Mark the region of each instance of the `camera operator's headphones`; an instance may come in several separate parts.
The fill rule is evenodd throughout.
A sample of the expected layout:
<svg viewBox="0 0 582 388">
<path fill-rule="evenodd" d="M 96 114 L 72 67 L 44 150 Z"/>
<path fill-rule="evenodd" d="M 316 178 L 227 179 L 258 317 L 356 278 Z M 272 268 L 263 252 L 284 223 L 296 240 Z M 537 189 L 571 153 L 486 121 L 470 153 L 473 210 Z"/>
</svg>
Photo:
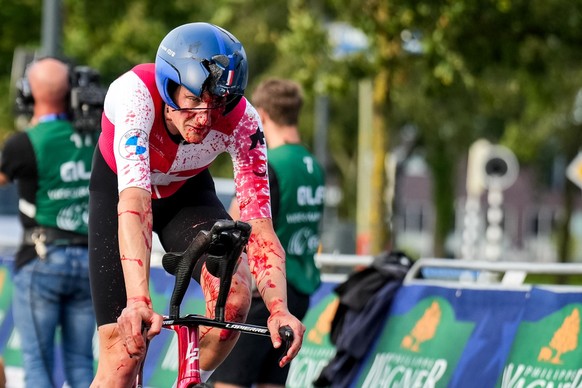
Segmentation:
<svg viewBox="0 0 582 388">
<path fill-rule="evenodd" d="M 28 72 L 32 64 L 42 60 L 51 58 L 59 61 L 67 65 L 69 77 L 69 92 L 65 98 L 68 102 L 70 99 L 70 91 L 74 82 L 74 68 L 71 63 L 60 58 L 49 56 L 43 56 L 32 60 L 26 65 L 23 76 L 15 82 L 16 95 L 15 100 L 15 110 L 18 115 L 23 115 L 28 116 L 32 115 L 34 104 L 34 100 L 28 78 Z"/>
</svg>

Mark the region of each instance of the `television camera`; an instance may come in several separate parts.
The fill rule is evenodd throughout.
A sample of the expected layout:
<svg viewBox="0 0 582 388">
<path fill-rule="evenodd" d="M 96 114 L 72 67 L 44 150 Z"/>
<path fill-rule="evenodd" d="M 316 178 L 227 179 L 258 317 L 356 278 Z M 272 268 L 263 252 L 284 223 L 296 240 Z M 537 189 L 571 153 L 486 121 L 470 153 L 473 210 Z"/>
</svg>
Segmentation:
<svg viewBox="0 0 582 388">
<path fill-rule="evenodd" d="M 70 77 L 69 108 L 69 116 L 74 127 L 77 131 L 82 132 L 99 131 L 105 96 L 107 90 L 100 83 L 100 75 L 98 71 L 88 66 L 76 66 L 71 68 Z M 26 117 L 28 120 L 32 116 L 34 101 L 26 75 L 16 81 L 15 112 L 17 116 Z"/>
</svg>

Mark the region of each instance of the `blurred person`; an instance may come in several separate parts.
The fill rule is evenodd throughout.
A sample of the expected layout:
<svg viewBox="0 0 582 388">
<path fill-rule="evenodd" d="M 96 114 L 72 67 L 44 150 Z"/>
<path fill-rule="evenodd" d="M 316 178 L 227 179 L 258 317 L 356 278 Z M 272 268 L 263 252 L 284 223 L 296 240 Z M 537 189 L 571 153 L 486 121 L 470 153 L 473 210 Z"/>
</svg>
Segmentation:
<svg viewBox="0 0 582 388">
<path fill-rule="evenodd" d="M 303 319 L 309 306 L 310 296 L 320 285 L 320 272 L 313 258 L 320 243 L 319 230 L 324 208 L 324 171 L 315 158 L 301 142 L 298 124 L 303 101 L 301 88 L 297 83 L 285 79 L 271 78 L 260 83 L 252 95 L 252 102 L 260 115 L 268 148 L 268 173 L 271 192 L 271 204 L 275 230 L 286 252 L 287 289 L 289 309 L 298 319 Z M 247 335 L 241 337 L 228 357 L 213 374 L 212 379 L 215 388 L 253 387 L 264 388 L 284 387 L 289 371 L 289 364 L 283 369 L 275 368 L 279 356 L 265 339 L 258 336 Z M 264 303 L 255 290 L 247 320 L 249 324 L 264 325 L 269 315 Z M 239 215 L 239 203 L 234 199 L 230 209 L 231 214 L 236 220 Z"/>
<path fill-rule="evenodd" d="M 0 357 L 0 388 L 5 388 L 6 386 L 6 379 L 4 366 L 4 362 L 2 357 Z"/>
<path fill-rule="evenodd" d="M 0 170 L 0 185 L 16 182 L 19 196 L 19 216 L 24 230 L 22 242 L 15 256 L 13 309 L 15 326 L 19 333 L 22 350 L 26 387 L 54 387 L 53 376 L 56 332 L 60 328 L 64 374 L 69 386 L 76 388 L 88 387 L 93 377 L 93 362 L 92 339 L 95 332 L 95 320 L 91 300 L 88 265 L 88 220 L 89 178 L 96 135 L 76 132 L 67 114 L 70 85 L 68 64 L 54 58 L 45 58 L 33 62 L 27 69 L 26 77 L 34 102 L 31 126 L 8 139 L 2 152 Z"/>
<path fill-rule="evenodd" d="M 149 285 L 152 233 L 156 232 L 164 249 L 169 252 L 184 252 L 200 230 L 209 230 L 216 220 L 231 218 L 217 196 L 208 167 L 219 154 L 229 152 L 233 163 L 237 199 L 245 205 L 241 210 L 241 219 L 253 226 L 246 253 L 239 260 L 225 309 L 225 316 L 228 321 L 244 322 L 250 305 L 251 274 L 269 311 L 267 323 L 271 333 L 272 346 L 279 349 L 282 341 L 278 333 L 279 327 L 288 326 L 294 331 L 294 341 L 279 366 L 288 364 L 300 350 L 305 326 L 288 311 L 285 274 L 285 253 L 272 227 L 265 142 L 258 114 L 244 96 L 248 75 L 246 54 L 242 45 L 230 32 L 209 23 L 189 23 L 175 28 L 164 37 L 159 46 L 154 63 L 140 64 L 122 75 L 110 85 L 105 101 L 102 130 L 94 159 L 90 190 L 90 268 L 99 339 L 99 362 L 93 387 L 126 387 L 134 381 L 140 364 L 146 354 L 146 342 L 141 327 L 147 327 L 146 338 L 151 339 L 161 331 L 163 317 L 153 309 Z M 240 335 L 235 331 L 203 327 L 200 332 L 200 358 L 201 377 L 204 382 L 228 354 Z M 206 302 L 206 314 L 212 318 L 220 281 L 208 270 L 203 255 L 195 265 L 193 277 L 201 286 Z"/>
</svg>

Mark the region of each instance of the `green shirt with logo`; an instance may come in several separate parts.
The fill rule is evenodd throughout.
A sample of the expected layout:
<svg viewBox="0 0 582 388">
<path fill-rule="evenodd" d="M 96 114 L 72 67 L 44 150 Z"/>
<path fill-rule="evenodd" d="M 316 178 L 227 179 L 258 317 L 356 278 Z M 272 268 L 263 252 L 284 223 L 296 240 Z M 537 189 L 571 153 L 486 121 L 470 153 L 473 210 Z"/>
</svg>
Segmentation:
<svg viewBox="0 0 582 388">
<path fill-rule="evenodd" d="M 323 215 L 325 186 L 323 170 L 314 157 L 306 148 L 298 144 L 287 144 L 273 149 L 268 149 L 268 158 L 270 167 L 275 173 L 279 189 L 279 208 L 274 220 L 275 230 L 286 252 L 286 263 L 287 281 L 298 291 L 305 294 L 312 294 L 320 285 L 320 272 L 314 261 L 314 256 L 320 244 L 319 227 Z"/>
<path fill-rule="evenodd" d="M 36 194 L 36 213 L 34 217 L 39 225 L 61 229 L 78 233 L 87 234 L 88 226 L 88 207 L 89 191 L 88 187 L 95 142 L 95 134 L 77 132 L 68 120 L 53 120 L 42 122 L 28 130 L 27 133 L 35 153 L 38 173 L 38 188 Z"/>
</svg>

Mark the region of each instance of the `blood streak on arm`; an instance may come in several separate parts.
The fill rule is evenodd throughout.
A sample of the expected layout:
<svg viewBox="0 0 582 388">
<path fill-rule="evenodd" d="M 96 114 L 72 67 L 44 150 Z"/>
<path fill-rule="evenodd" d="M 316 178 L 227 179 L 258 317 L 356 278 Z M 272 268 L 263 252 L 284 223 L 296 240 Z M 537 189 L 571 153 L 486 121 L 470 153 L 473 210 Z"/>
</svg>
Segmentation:
<svg viewBox="0 0 582 388">
<path fill-rule="evenodd" d="M 152 307 L 152 305 L 151 298 L 144 296 L 137 296 L 135 297 L 131 297 L 126 300 L 129 302 L 134 302 L 132 303 L 139 302 L 143 302 L 150 307 Z"/>
<path fill-rule="evenodd" d="M 140 213 L 136 211 L 130 210 L 126 210 L 119 213 L 118 212 L 118 216 L 120 216 L 124 214 L 129 214 L 136 215 L 140 217 L 140 220 L 143 220 L 144 217 L 140 215 Z"/>
<path fill-rule="evenodd" d="M 123 215 L 131 215 L 138 216 L 141 224 L 148 222 L 148 226 L 147 230 L 151 230 L 151 223 L 148 219 L 147 215 L 134 210 L 125 210 L 118 213 L 118 217 L 121 217 Z M 151 252 L 152 246 L 151 238 L 146 231 L 142 231 L 142 235 L 144 244 L 147 250 Z M 140 266 L 143 266 L 143 262 L 139 259 L 133 259 L 122 256 L 121 260 L 137 261 Z"/>
<path fill-rule="evenodd" d="M 135 262 L 141 267 L 143 267 L 143 261 L 141 259 L 137 258 L 130 258 L 123 256 L 121 258 L 122 261 L 131 261 Z"/>
<path fill-rule="evenodd" d="M 273 257 L 277 257 L 279 262 L 284 262 L 283 259 L 275 249 L 273 242 L 263 239 L 260 240 L 256 234 L 252 234 L 249 240 L 249 246 L 256 247 L 252 251 L 252 257 L 249 261 L 252 275 L 255 277 L 259 290 L 262 296 L 268 288 L 275 288 L 278 286 L 272 281 L 273 271 L 284 273 L 281 267 L 277 265 L 272 265 Z"/>
<path fill-rule="evenodd" d="M 282 299 L 278 298 L 273 300 L 269 303 L 267 307 L 268 307 L 269 311 L 275 312 L 279 312 L 285 310 L 286 310 L 286 305 Z M 275 317 L 277 313 L 274 313 L 269 317 L 269 321 Z"/>
<path fill-rule="evenodd" d="M 142 232 L 143 239 L 147 250 L 150 252 L 151 252 L 152 248 L 152 244 L 151 240 L 146 232 Z"/>
</svg>

